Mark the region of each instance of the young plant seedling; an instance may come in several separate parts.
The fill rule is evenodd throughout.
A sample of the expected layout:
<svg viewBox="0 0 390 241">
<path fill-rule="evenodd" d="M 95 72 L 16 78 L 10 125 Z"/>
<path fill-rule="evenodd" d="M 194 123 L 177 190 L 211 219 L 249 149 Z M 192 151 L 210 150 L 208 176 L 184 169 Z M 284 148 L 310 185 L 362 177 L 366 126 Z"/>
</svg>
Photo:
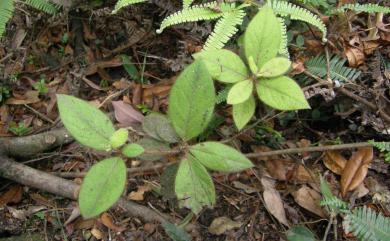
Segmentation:
<svg viewBox="0 0 390 241">
<path fill-rule="evenodd" d="M 227 103 L 233 105 L 233 115 L 234 121 L 238 129 L 242 129 L 250 120 L 255 112 L 256 103 L 253 94 L 253 90 L 255 89 L 260 100 L 269 106 L 281 110 L 289 110 L 308 109 L 310 107 L 297 83 L 286 75 L 292 63 L 286 58 L 278 56 L 281 40 L 281 29 L 277 18 L 270 7 L 263 7 L 251 21 L 248 26 L 244 36 L 244 48 L 246 63 L 237 55 L 226 49 L 205 51 L 195 54 L 193 58 L 203 60 L 206 64 L 208 70 L 213 78 L 223 83 L 232 85 L 227 97 Z"/>
</svg>

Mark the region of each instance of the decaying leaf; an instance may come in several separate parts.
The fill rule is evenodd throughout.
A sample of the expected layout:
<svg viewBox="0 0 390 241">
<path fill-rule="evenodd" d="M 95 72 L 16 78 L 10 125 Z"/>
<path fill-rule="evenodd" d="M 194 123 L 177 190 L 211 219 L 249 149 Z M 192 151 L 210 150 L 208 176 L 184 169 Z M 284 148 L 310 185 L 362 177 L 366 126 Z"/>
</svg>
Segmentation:
<svg viewBox="0 0 390 241">
<path fill-rule="evenodd" d="M 353 154 L 347 163 L 341 175 L 341 196 L 345 196 L 348 191 L 351 191 L 358 187 L 363 181 L 367 174 L 369 164 L 370 164 L 373 159 L 373 147 L 368 147 L 366 148 L 361 148 Z"/>
<path fill-rule="evenodd" d="M 301 164 L 296 164 L 293 160 L 277 159 L 272 159 L 274 160 L 269 160 L 265 162 L 266 167 L 271 176 L 276 179 L 282 181 L 295 181 L 303 183 L 310 182 L 312 182 L 312 177 L 313 175 Z"/>
<path fill-rule="evenodd" d="M 337 151 L 326 151 L 323 160 L 323 162 L 326 167 L 334 173 L 340 175 L 341 175 L 342 172 L 347 162 L 347 160 Z"/>
<path fill-rule="evenodd" d="M 39 92 L 37 91 L 29 90 L 31 91 L 26 91 L 26 92 L 23 96 L 13 97 L 9 98 L 6 102 L 6 104 L 12 105 L 16 105 L 31 104 L 36 103 L 40 101 L 39 96 Z"/>
<path fill-rule="evenodd" d="M 0 196 L 0 207 L 1 207 L 10 203 L 17 203 L 21 201 L 23 190 L 21 186 L 12 186 L 9 190 L 1 195 Z"/>
<path fill-rule="evenodd" d="M 235 221 L 234 221 L 227 217 L 222 216 L 215 219 L 212 222 L 208 229 L 209 232 L 216 235 L 220 235 L 231 229 L 238 228 L 242 226 L 242 223 Z"/>
<path fill-rule="evenodd" d="M 108 228 L 116 232 L 122 232 L 127 229 L 125 227 L 121 227 L 114 224 L 112 217 L 107 213 L 103 213 L 100 218 L 101 222 Z"/>
<path fill-rule="evenodd" d="M 133 191 L 128 195 L 128 199 L 136 201 L 140 201 L 144 200 L 144 196 L 145 192 L 152 190 L 152 186 L 149 184 L 144 184 L 146 185 L 139 186 L 137 191 Z"/>
<path fill-rule="evenodd" d="M 287 226 L 289 226 L 286 216 L 286 214 L 283 206 L 283 202 L 280 195 L 278 191 L 276 191 L 274 187 L 276 182 L 266 177 L 262 177 L 261 179 L 261 183 L 262 183 L 264 189 L 263 196 L 266 208 L 279 222 Z"/>
<path fill-rule="evenodd" d="M 359 49 L 357 48 L 346 48 L 345 50 L 345 54 L 348 60 L 350 66 L 353 67 L 357 67 L 362 64 L 364 63 L 365 57 L 364 53 Z"/>
<path fill-rule="evenodd" d="M 318 192 L 313 189 L 312 189 L 307 186 L 302 186 L 301 188 L 292 194 L 294 198 L 294 199 L 300 206 L 313 213 L 321 217 L 325 218 L 326 216 L 322 209 L 320 205 L 321 197 L 321 196 Z"/>
</svg>

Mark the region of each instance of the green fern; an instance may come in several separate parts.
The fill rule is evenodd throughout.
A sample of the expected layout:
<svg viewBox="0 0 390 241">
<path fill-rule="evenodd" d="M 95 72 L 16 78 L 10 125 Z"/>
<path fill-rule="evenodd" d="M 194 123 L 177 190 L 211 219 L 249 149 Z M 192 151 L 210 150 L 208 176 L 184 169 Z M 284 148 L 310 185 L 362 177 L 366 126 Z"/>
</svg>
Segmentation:
<svg viewBox="0 0 390 241">
<path fill-rule="evenodd" d="M 327 30 L 325 25 L 320 18 L 309 11 L 296 5 L 294 5 L 288 2 L 277 0 L 269 0 L 267 3 L 274 11 L 277 14 L 283 17 L 291 16 L 289 17 L 294 20 L 298 20 L 306 22 L 318 28 L 322 33 L 322 39 L 325 43 L 327 41 L 326 37 L 327 33 Z"/>
<path fill-rule="evenodd" d="M 60 7 L 45 0 L 23 0 L 24 3 L 38 10 L 42 11 L 51 15 L 54 15 L 58 13 Z"/>
<path fill-rule="evenodd" d="M 221 103 L 226 101 L 227 99 L 228 94 L 231 88 L 232 87 L 227 87 L 218 92 L 217 96 L 216 97 L 215 103 L 217 104 L 221 104 Z"/>
<path fill-rule="evenodd" d="M 329 5 L 327 1 L 328 0 L 297 0 L 300 2 L 317 7 L 321 6 L 327 9 L 328 7 L 329 9 Z"/>
<path fill-rule="evenodd" d="M 282 37 L 281 44 L 279 50 L 279 54 L 284 56 L 288 58 L 290 58 L 290 56 L 288 50 L 288 40 L 287 31 L 287 27 L 283 18 L 278 18 L 280 24 L 281 34 L 281 39 Z"/>
<path fill-rule="evenodd" d="M 390 240 L 390 220 L 382 215 L 375 212 L 369 208 L 365 207 L 361 208 L 358 208 L 351 213 L 346 216 L 343 222 L 345 228 L 347 232 L 352 232 L 359 240 L 366 241 L 386 241 Z"/>
<path fill-rule="evenodd" d="M 344 213 L 349 212 L 348 205 L 347 203 L 339 199 L 333 195 L 328 184 L 321 175 L 320 180 L 320 187 L 321 193 L 323 197 L 322 201 L 320 203 L 321 206 L 326 206 L 329 210 L 331 212 L 335 214 L 342 212 Z"/>
<path fill-rule="evenodd" d="M 1 0 L 0 3 L 0 38 L 1 38 L 5 31 L 7 22 L 12 18 L 13 13 L 14 9 L 14 5 L 12 0 Z"/>
<path fill-rule="evenodd" d="M 188 8 L 189 8 L 192 3 L 194 0 L 183 0 L 183 9 Z"/>
<path fill-rule="evenodd" d="M 117 13 L 119 10 L 130 5 L 134 4 L 149 1 L 147 0 L 118 0 L 118 2 L 117 2 L 113 11 L 113 13 Z"/>
<path fill-rule="evenodd" d="M 349 81 L 354 81 L 360 76 L 361 72 L 356 69 L 345 67 L 346 59 L 342 59 L 336 55 L 331 57 L 329 63 L 329 72 L 330 78 L 334 81 L 344 82 Z M 326 59 L 324 55 L 319 55 L 305 62 L 305 65 L 310 73 L 314 74 L 322 78 L 327 75 L 327 66 Z"/>
<path fill-rule="evenodd" d="M 224 46 L 230 39 L 238 30 L 237 26 L 242 24 L 245 13 L 241 8 L 239 10 L 228 12 L 224 14 L 217 22 L 213 31 L 205 43 L 204 50 L 211 50 L 222 49 Z"/>
<path fill-rule="evenodd" d="M 357 4 L 346 4 L 332 11 L 332 13 L 342 13 L 348 10 L 351 10 L 357 12 L 376 13 L 390 13 L 390 7 L 381 6 L 377 4 L 371 4 L 373 3 L 367 4 L 361 4 L 355 3 Z"/>
<path fill-rule="evenodd" d="M 367 141 L 371 144 L 376 148 L 379 149 L 380 152 L 384 153 L 385 157 L 385 161 L 390 162 L 390 142 L 376 142 L 373 140 L 369 140 L 371 141 Z"/>
</svg>

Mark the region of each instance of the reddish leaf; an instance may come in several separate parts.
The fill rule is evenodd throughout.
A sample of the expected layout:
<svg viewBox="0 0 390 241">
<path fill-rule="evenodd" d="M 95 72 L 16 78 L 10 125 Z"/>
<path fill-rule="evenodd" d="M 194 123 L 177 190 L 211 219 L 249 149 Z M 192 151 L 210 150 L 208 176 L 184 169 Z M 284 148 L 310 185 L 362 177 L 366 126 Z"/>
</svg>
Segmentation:
<svg viewBox="0 0 390 241">
<path fill-rule="evenodd" d="M 360 185 L 366 177 L 369 165 L 373 159 L 373 147 L 368 147 L 366 148 L 361 148 L 356 152 L 352 156 L 347 163 L 341 175 L 341 193 L 344 197 L 348 191 L 352 191 Z"/>
<path fill-rule="evenodd" d="M 131 105 L 127 104 L 122 101 L 114 101 L 112 102 L 114 109 L 115 117 L 118 122 L 122 124 L 127 126 L 136 123 L 142 123 L 144 119 L 144 116 L 138 111 L 134 109 Z"/>
</svg>

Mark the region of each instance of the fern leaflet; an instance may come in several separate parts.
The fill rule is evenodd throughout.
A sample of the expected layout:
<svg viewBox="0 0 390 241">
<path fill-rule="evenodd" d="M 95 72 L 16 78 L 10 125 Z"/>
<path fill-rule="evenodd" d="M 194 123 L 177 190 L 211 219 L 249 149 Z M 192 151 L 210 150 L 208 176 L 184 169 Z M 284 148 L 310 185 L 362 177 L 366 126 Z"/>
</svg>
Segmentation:
<svg viewBox="0 0 390 241">
<path fill-rule="evenodd" d="M 116 13 L 121 9 L 130 5 L 134 4 L 149 1 L 147 0 L 119 0 L 116 4 L 114 9 L 113 12 L 114 13 Z"/>
<path fill-rule="evenodd" d="M 365 207 L 361 208 L 358 208 L 354 211 L 346 216 L 343 223 L 345 228 L 347 232 L 352 232 L 359 240 L 370 241 L 386 241 L 390 240 L 390 220 L 382 215 L 383 214 L 378 214 L 373 211 L 370 208 Z"/>
<path fill-rule="evenodd" d="M 54 15 L 58 13 L 59 8 L 60 7 L 56 5 L 49 2 L 45 0 L 24 0 L 24 3 L 32 7 L 49 14 Z"/>
<path fill-rule="evenodd" d="M 320 203 L 321 206 L 325 206 L 332 212 L 336 214 L 340 212 L 349 212 L 348 205 L 348 204 L 334 196 L 330 189 L 329 185 L 328 184 L 321 175 L 320 180 L 320 186 L 321 194 L 323 195 L 323 199 Z"/>
<path fill-rule="evenodd" d="M 14 9 L 14 5 L 12 0 L 1 0 L 0 3 L 0 38 L 1 38 L 5 31 L 7 22 L 12 18 L 12 16 Z"/>
<path fill-rule="evenodd" d="M 166 28 L 177 24 L 189 22 L 194 22 L 204 20 L 210 20 L 217 19 L 221 17 L 226 13 L 235 9 L 234 4 L 227 4 L 223 3 L 220 5 L 221 11 L 219 12 L 212 9 L 217 6 L 218 6 L 218 2 L 205 3 L 207 4 L 196 5 L 182 10 L 172 14 L 164 19 L 160 27 L 156 32 L 161 33 Z"/>
<path fill-rule="evenodd" d="M 309 11 L 296 5 L 294 5 L 288 2 L 275 0 L 269 0 L 267 3 L 274 11 L 277 15 L 278 14 L 283 17 L 290 16 L 290 18 L 294 20 L 298 20 L 306 22 L 318 28 L 322 33 L 322 39 L 325 43 L 327 41 L 326 37 L 327 33 L 327 30 L 325 25 L 320 18 Z"/>
<path fill-rule="evenodd" d="M 367 141 L 371 144 L 376 148 L 379 149 L 380 152 L 384 153 L 386 162 L 390 162 L 390 142 L 376 142 L 373 140 L 369 140 L 371 141 Z"/>
<path fill-rule="evenodd" d="M 279 54 L 280 54 L 288 58 L 290 58 L 288 50 L 288 46 L 287 27 L 283 18 L 278 18 L 280 24 L 281 34 L 281 39 L 282 37 L 281 44 L 279 50 Z"/>
<path fill-rule="evenodd" d="M 341 13 L 346 11 L 347 10 L 351 10 L 357 12 L 376 13 L 390 13 L 390 7 L 381 6 L 377 4 L 371 4 L 373 3 L 365 4 L 361 4 L 355 3 L 357 4 L 346 4 L 332 11 L 332 13 Z"/>
<path fill-rule="evenodd" d="M 237 25 L 241 25 L 244 17 L 246 13 L 241 9 L 229 12 L 224 14 L 217 22 L 213 31 L 205 43 L 204 50 L 211 50 L 222 49 L 224 46 L 230 39 L 238 30 Z"/>
<path fill-rule="evenodd" d="M 194 0 L 183 0 L 183 9 L 188 8 L 189 8 L 192 3 Z"/>
<path fill-rule="evenodd" d="M 350 68 L 344 66 L 346 59 L 342 59 L 336 55 L 330 58 L 329 65 L 329 72 L 330 78 L 334 81 L 344 82 L 348 81 L 354 81 L 360 76 L 361 72 L 356 69 Z M 327 66 L 326 59 L 324 55 L 319 55 L 305 62 L 305 66 L 307 67 L 308 71 L 322 78 L 327 75 Z"/>
</svg>

